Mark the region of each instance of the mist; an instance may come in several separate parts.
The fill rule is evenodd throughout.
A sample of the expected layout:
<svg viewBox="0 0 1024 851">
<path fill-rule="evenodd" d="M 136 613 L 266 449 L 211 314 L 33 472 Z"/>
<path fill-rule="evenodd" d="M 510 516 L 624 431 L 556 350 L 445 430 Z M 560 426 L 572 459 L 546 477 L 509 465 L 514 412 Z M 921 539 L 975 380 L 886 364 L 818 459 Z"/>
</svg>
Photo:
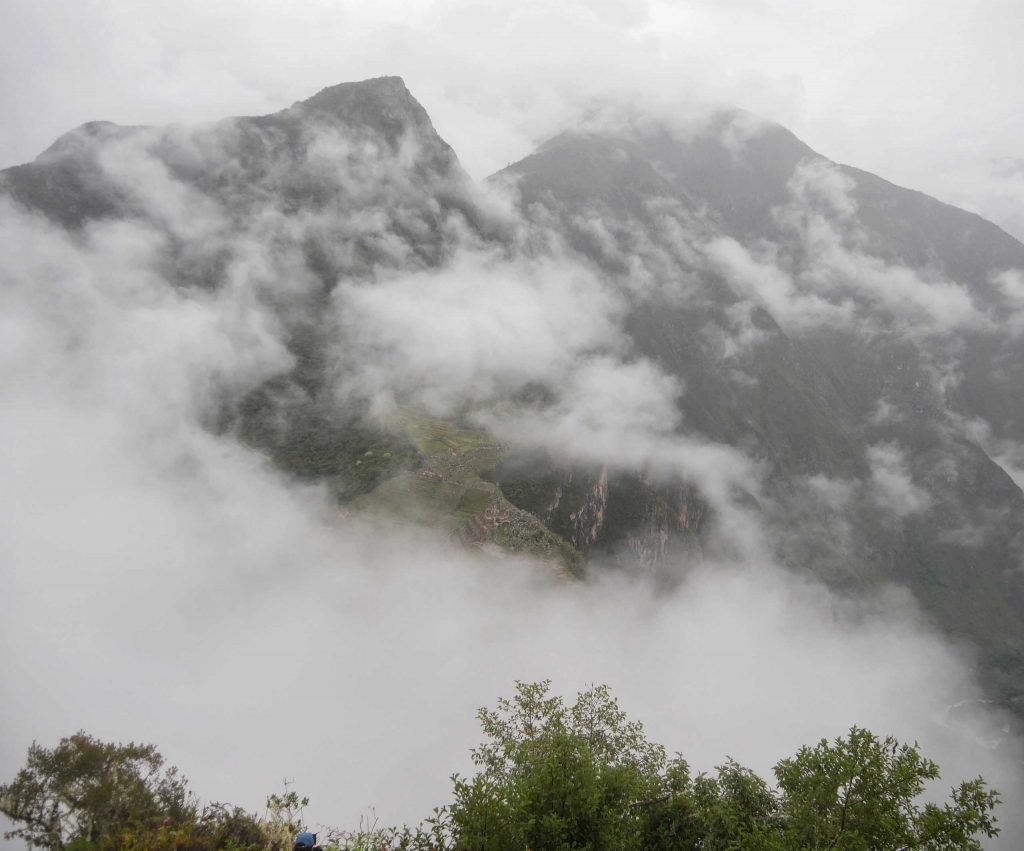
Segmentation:
<svg viewBox="0 0 1024 851">
<path fill-rule="evenodd" d="M 514 679 L 551 679 L 562 694 L 605 682 L 653 737 L 706 771 L 730 756 L 763 773 L 802 744 L 844 734 L 853 723 L 915 742 L 943 767 L 945 787 L 981 773 L 1011 801 L 1021 798 L 1020 751 L 1004 717 L 981 700 L 969 651 L 940 638 L 905 593 L 885 588 L 867 602 L 845 599 L 773 562 L 767 534 L 743 498 L 760 492 L 764 472 L 757 460 L 688 429 L 675 403 L 687 387 L 632 350 L 622 328 L 624 297 L 611 280 L 552 239 L 540 254 L 484 250 L 467 235 L 441 263 L 406 265 L 415 254 L 391 222 L 373 219 L 384 247 L 369 281 L 343 279 L 326 309 L 338 336 L 334 346 L 337 398 L 369 397 L 381 419 L 408 403 L 442 416 L 464 411 L 505 439 L 570 460 L 601 461 L 622 469 L 661 468 L 696 482 L 721 518 L 704 558 L 673 566 L 680 581 L 670 588 L 616 572 L 568 583 L 548 567 L 494 552 L 462 550 L 432 532 L 342 513 L 322 486 L 290 480 L 230 432 L 212 428 L 218 408 L 294 365 L 286 343 L 292 315 L 304 312 L 315 283 L 297 246 L 324 221 L 289 216 L 267 203 L 241 227 L 208 199 L 182 199 L 183 187 L 131 144 L 103 167 L 133 188 L 141 219 L 95 223 L 73 235 L 7 204 L 0 211 L 0 513 L 0 634 L 3 638 L 0 775 L 12 776 L 33 739 L 47 746 L 81 728 L 103 739 L 151 741 L 190 777 L 198 794 L 256 809 L 285 779 L 310 799 L 309 821 L 351 827 L 371 806 L 385 823 L 419 820 L 447 798 L 450 773 L 469 769 L 468 750 L 477 740 L 475 709 L 512 690 Z M 898 446 L 880 444 L 872 451 L 872 485 L 884 503 L 910 512 L 924 508 Z M 225 257 L 220 288 L 181 287 L 168 248 L 190 238 L 204 256 Z M 501 401 L 539 380 L 558 388 L 552 405 L 542 410 Z M 1007 848 L 1020 836 L 1010 806 L 1000 813 Z M 492 197 L 486 209 L 510 212 Z"/>
</svg>

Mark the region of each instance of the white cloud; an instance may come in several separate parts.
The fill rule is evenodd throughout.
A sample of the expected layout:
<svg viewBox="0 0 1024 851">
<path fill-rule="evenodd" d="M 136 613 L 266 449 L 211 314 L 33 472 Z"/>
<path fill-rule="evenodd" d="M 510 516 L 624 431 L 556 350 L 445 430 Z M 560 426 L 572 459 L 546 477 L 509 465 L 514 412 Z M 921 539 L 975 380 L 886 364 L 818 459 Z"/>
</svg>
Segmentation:
<svg viewBox="0 0 1024 851">
<path fill-rule="evenodd" d="M 888 326 L 909 337 L 920 339 L 944 335 L 959 329 L 991 329 L 992 321 L 976 307 L 966 287 L 930 273 L 884 259 L 872 252 L 871 239 L 859 221 L 853 180 L 827 160 L 811 159 L 800 164 L 788 183 L 790 201 L 773 211 L 777 223 L 794 243 L 785 249 L 766 240 L 748 247 L 727 236 L 707 240 L 702 249 L 712 268 L 724 274 L 737 291 L 767 308 L 786 330 L 796 333 L 830 327 L 873 333 Z"/>
<path fill-rule="evenodd" d="M 871 496 L 875 503 L 885 511 L 899 518 L 926 511 L 931 505 L 931 498 L 927 492 L 916 484 L 908 467 L 905 454 L 896 444 L 881 443 L 871 446 L 867 453 L 867 459 L 871 467 Z"/>
<path fill-rule="evenodd" d="M 343 388 L 371 396 L 384 408 L 392 404 L 396 393 L 437 413 L 449 413 L 469 403 L 489 402 L 533 382 L 558 386 L 577 359 L 592 353 L 619 350 L 626 344 L 619 325 L 625 304 L 585 267 L 554 259 L 510 260 L 500 254 L 466 251 L 440 270 L 395 276 L 366 285 L 343 283 L 336 292 L 334 305 L 343 353 L 339 369 Z"/>
<path fill-rule="evenodd" d="M 996 437 L 989 423 L 979 418 L 958 418 L 954 421 L 967 437 L 981 446 L 987 455 L 1007 473 L 1017 486 L 1024 490 L 1024 445 L 1012 440 Z"/>
<path fill-rule="evenodd" d="M 704 252 L 713 269 L 723 274 L 738 293 L 752 299 L 755 303 L 763 306 L 786 329 L 798 332 L 806 329 L 832 326 L 849 327 L 856 324 L 855 305 L 850 298 L 833 301 L 818 293 L 800 288 L 794 276 L 776 264 L 776 252 L 766 245 L 759 256 L 731 237 L 715 237 L 704 246 Z"/>
<path fill-rule="evenodd" d="M 854 483 L 841 479 L 835 479 L 819 474 L 807 478 L 807 483 L 813 494 L 833 511 L 842 511 L 849 505 L 855 494 L 855 488 Z"/>
<path fill-rule="evenodd" d="M 912 329 L 927 333 L 946 332 L 958 327 L 985 325 L 985 319 L 975 307 L 966 287 L 899 264 L 885 261 L 871 253 L 867 238 L 857 220 L 857 205 L 852 196 L 854 181 L 825 160 L 809 160 L 800 165 L 789 182 L 791 202 L 775 212 L 780 223 L 788 232 L 797 236 L 808 257 L 801 264 L 799 275 L 803 286 L 827 296 L 849 292 L 892 312 Z"/>
<path fill-rule="evenodd" d="M 993 275 L 992 280 L 1005 301 L 1005 309 L 1000 312 L 999 320 L 1002 327 L 1015 337 L 1024 336 L 1024 271 L 1016 269 L 1007 269 Z"/>
</svg>

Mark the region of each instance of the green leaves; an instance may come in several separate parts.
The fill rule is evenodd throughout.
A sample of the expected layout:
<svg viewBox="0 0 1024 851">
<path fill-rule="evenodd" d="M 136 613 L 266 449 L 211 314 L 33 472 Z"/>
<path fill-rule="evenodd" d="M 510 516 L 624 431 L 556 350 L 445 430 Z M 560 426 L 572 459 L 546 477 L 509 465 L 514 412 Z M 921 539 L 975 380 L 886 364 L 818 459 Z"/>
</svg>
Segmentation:
<svg viewBox="0 0 1024 851">
<path fill-rule="evenodd" d="M 163 758 L 152 745 L 105 743 L 80 732 L 63 740 L 52 751 L 34 743 L 29 749 L 27 762 L 11 783 L 0 787 L 0 809 L 13 821 L 22 825 L 8 834 L 38 847 L 62 848 L 65 843 L 77 838 L 93 842 L 124 825 L 149 825 L 165 817 L 181 818 L 194 817 L 197 805 L 187 790 L 187 783 L 174 768 L 163 769 Z"/>
<path fill-rule="evenodd" d="M 498 700 L 496 710 L 482 709 L 477 713 L 486 739 L 471 755 L 480 772 L 471 780 L 456 778 L 451 812 L 458 848 L 479 851 L 498 849 L 522 849 L 631 848 L 640 838 L 634 824 L 641 818 L 633 808 L 635 802 L 660 794 L 666 759 L 664 748 L 648 742 L 639 723 L 629 721 L 605 685 L 582 692 L 571 707 L 550 693 L 550 680 L 537 683 L 517 682 L 515 696 Z"/>
<path fill-rule="evenodd" d="M 854 726 L 846 738 L 820 741 L 816 746 L 802 748 L 795 757 L 780 761 L 774 770 L 782 795 L 784 848 L 829 849 L 981 849 L 978 835 L 993 836 L 998 833 L 992 813 L 999 797 L 979 778 L 954 789 L 951 802 L 941 806 L 916 802 L 928 782 L 939 779 L 939 766 L 920 754 L 916 745 L 901 744 L 891 737 L 880 739 L 868 731 Z"/>
<path fill-rule="evenodd" d="M 328 832 L 332 848 L 377 851 L 793 851 L 981 851 L 981 839 L 998 834 L 994 812 L 1000 798 L 980 777 L 958 785 L 945 803 L 921 803 L 922 793 L 939 779 L 939 767 L 913 746 L 853 726 L 847 736 L 805 747 L 775 766 L 776 787 L 730 758 L 711 773 L 692 777 L 688 763 L 647 739 L 642 724 L 628 719 L 607 686 L 590 687 L 569 706 L 544 682 L 517 682 L 514 695 L 478 712 L 484 740 L 471 754 L 478 771 L 472 778 L 452 776 L 452 800 L 415 828 L 377 828 Z M 268 797 L 266 818 L 258 819 L 235 807 L 212 803 L 200 808 L 184 780 L 151 745 L 108 744 L 79 732 L 51 750 L 32 744 L 26 765 L 9 784 L 0 787 L 0 809 L 19 826 L 7 836 L 25 839 L 31 846 L 68 851 L 197 851 L 224 847 L 233 851 L 287 851 L 308 801 L 292 791 Z"/>
<path fill-rule="evenodd" d="M 17 826 L 4 837 L 22 839 L 31 847 L 71 851 L 202 851 L 225 848 L 235 851 L 256 851 L 264 848 L 270 818 L 262 822 L 238 807 L 213 802 L 204 806 L 188 791 L 186 779 L 174 767 L 165 767 L 164 759 L 154 745 L 107 743 L 79 731 L 49 750 L 33 742 L 25 765 L 10 783 L 0 786 L 0 809 Z M 292 825 L 288 824 L 280 849 L 290 846 Z M 301 802 L 291 793 L 279 799 L 284 805 Z"/>
<path fill-rule="evenodd" d="M 602 849 L 740 849 L 758 851 L 867 851 L 871 849 L 981 849 L 979 837 L 997 834 L 993 812 L 999 798 L 980 778 L 961 784 L 944 806 L 918 803 L 925 786 L 939 778 L 939 767 L 913 747 L 854 726 L 846 737 L 804 748 L 775 767 L 776 788 L 731 759 L 710 774 L 691 779 L 688 764 L 680 757 L 668 761 L 664 747 L 648 741 L 640 723 L 629 720 L 605 685 L 582 691 L 570 707 L 550 692 L 550 680 L 537 683 L 516 682 L 516 694 L 478 712 L 485 740 L 472 754 L 480 772 L 472 779 L 455 778 L 450 847 L 470 851 L 598 851 Z"/>
</svg>

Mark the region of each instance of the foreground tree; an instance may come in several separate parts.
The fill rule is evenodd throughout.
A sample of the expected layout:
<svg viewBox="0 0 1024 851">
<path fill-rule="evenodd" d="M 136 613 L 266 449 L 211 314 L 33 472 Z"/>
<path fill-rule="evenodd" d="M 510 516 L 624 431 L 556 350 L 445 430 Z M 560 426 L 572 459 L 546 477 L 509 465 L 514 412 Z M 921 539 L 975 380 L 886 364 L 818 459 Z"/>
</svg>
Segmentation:
<svg viewBox="0 0 1024 851">
<path fill-rule="evenodd" d="M 646 741 L 641 724 L 628 721 L 604 685 L 582 693 L 571 707 L 548 693 L 550 682 L 530 684 L 518 683 L 514 698 L 499 700 L 497 710 L 480 709 L 478 715 L 487 740 L 472 754 L 481 771 L 471 780 L 455 778 L 455 800 L 449 811 L 458 847 L 478 851 L 510 851 L 578 848 L 623 849 L 637 847 L 636 823 L 643 804 L 662 795 L 667 761 L 664 747 Z"/>
<path fill-rule="evenodd" d="M 686 761 L 647 739 L 641 723 L 629 720 L 605 685 L 582 691 L 569 706 L 544 683 L 517 683 L 515 694 L 477 712 L 485 739 L 471 754 L 478 771 L 471 778 L 453 776 L 453 800 L 416 828 L 377 828 L 376 821 L 355 831 L 326 830 L 326 848 L 366 851 L 754 851 L 980 851 L 982 838 L 995 836 L 998 795 L 979 778 L 959 784 L 945 803 L 922 802 L 922 795 L 939 777 L 939 767 L 911 746 L 853 727 L 848 736 L 806 747 L 774 766 L 776 787 L 730 759 L 711 773 L 692 776 Z M 292 791 L 270 798 L 264 819 L 223 804 L 198 805 L 183 779 L 151 745 L 107 744 L 79 732 L 51 750 L 32 744 L 27 762 L 11 783 L 0 787 L 0 809 L 18 825 L 9 835 L 54 851 L 289 851 L 294 833 L 302 827 L 305 800 Z"/>
<path fill-rule="evenodd" d="M 27 762 L 11 783 L 0 787 L 0 811 L 21 826 L 10 833 L 11 837 L 24 839 L 30 846 L 62 850 L 71 841 L 95 842 L 121 828 L 155 826 L 166 817 L 178 822 L 195 818 L 196 803 L 187 791 L 186 782 L 174 768 L 165 768 L 163 758 L 152 745 L 106 743 L 81 732 L 64 739 L 52 750 L 34 743 L 29 749 Z"/>
<path fill-rule="evenodd" d="M 601 851 L 608 849 L 664 851 L 693 848 L 740 848 L 749 837 L 764 835 L 779 824 L 779 801 L 761 778 L 731 761 L 717 769 L 715 776 L 692 777 L 687 763 L 681 757 L 669 758 L 664 747 L 647 740 L 641 723 L 629 720 L 605 685 L 581 692 L 571 707 L 550 693 L 550 681 L 538 683 L 517 683 L 514 697 L 499 699 L 496 710 L 481 709 L 478 714 L 486 741 L 472 753 L 480 772 L 472 779 L 454 778 L 455 799 L 450 808 L 450 847 L 468 851 Z"/>
<path fill-rule="evenodd" d="M 640 724 L 628 720 L 604 685 L 581 693 L 571 707 L 550 693 L 550 683 L 517 683 L 516 695 L 478 713 L 486 741 L 472 754 L 479 771 L 472 779 L 454 777 L 454 801 L 447 810 L 447 843 L 427 844 L 475 851 L 596 851 L 607 849 L 747 849 L 765 851 L 800 851 L 804 849 L 968 851 L 981 848 L 980 838 L 996 836 L 994 811 L 999 798 L 980 778 L 960 784 L 943 806 L 918 801 L 927 784 L 939 778 L 938 766 L 911 747 L 854 727 L 847 737 L 801 749 L 793 758 L 780 761 L 775 768 L 777 789 L 731 760 L 709 775 L 692 776 L 683 758 L 668 759 L 664 748 L 647 740 Z"/>
<path fill-rule="evenodd" d="M 928 783 L 939 780 L 939 766 L 921 755 L 915 745 L 899 744 L 892 736 L 881 740 L 867 730 L 854 727 L 846 738 L 802 748 L 795 757 L 780 761 L 774 769 L 780 791 L 784 826 L 772 847 L 812 849 L 955 849 L 981 849 L 980 837 L 994 837 L 998 832 L 993 814 L 999 799 L 980 777 L 954 787 L 949 801 L 942 805 L 918 802 Z"/>
<path fill-rule="evenodd" d="M 270 797 L 268 818 L 261 821 L 240 808 L 220 803 L 201 804 L 187 789 L 187 780 L 173 767 L 168 767 L 154 745 L 107 743 L 81 732 L 63 739 L 51 750 L 34 743 L 29 749 L 27 762 L 11 782 L 0 787 L 0 810 L 17 826 L 4 837 L 23 839 L 29 846 L 60 851 L 115 851 L 201 851 L 226 848 L 242 851 L 258 849 L 290 849 L 290 833 L 295 825 L 276 816 L 273 804 L 291 804 L 291 798 Z M 287 834 L 287 839 L 268 843 L 267 839 L 279 825 L 278 834 Z"/>
</svg>

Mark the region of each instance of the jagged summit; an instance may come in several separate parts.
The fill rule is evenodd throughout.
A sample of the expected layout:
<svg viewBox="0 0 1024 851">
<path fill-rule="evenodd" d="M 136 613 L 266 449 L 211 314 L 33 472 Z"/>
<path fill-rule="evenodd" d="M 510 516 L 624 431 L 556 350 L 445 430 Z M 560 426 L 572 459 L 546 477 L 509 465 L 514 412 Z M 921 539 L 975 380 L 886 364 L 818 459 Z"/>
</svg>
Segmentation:
<svg viewBox="0 0 1024 851">
<path fill-rule="evenodd" d="M 439 144 L 444 151 L 451 152 L 450 148 L 437 133 L 426 110 L 416 99 L 399 76 L 382 76 L 361 81 L 341 83 L 327 87 L 306 99 L 297 101 L 287 108 L 274 113 L 225 119 L 214 124 L 255 122 L 259 126 L 325 119 L 352 127 L 378 132 L 394 145 L 404 134 L 412 132 L 421 140 Z M 122 125 L 106 120 L 93 120 L 78 126 L 61 135 L 34 160 L 37 164 L 72 158 L 88 157 L 99 146 L 141 131 L 156 129 L 138 125 Z"/>
<path fill-rule="evenodd" d="M 401 156 L 403 165 L 423 183 L 451 182 L 454 192 L 466 177 L 452 148 L 437 134 L 424 107 L 412 96 L 401 77 L 387 76 L 333 85 L 278 112 L 257 116 L 239 116 L 196 125 L 126 126 L 107 121 L 91 121 L 64 134 L 32 162 L 0 171 L 0 192 L 68 227 L 79 227 L 89 220 L 139 212 L 130 199 L 134 190 L 112 179 L 102 154 L 112 146 L 128 140 L 130 148 L 164 163 L 176 179 L 233 203 L 262 198 L 269 193 L 285 199 L 290 207 L 318 206 L 339 195 L 333 180 L 355 162 L 329 162 L 321 151 L 342 149 L 324 141 L 331 136 L 359 142 L 351 150 L 375 151 L 374 158 Z"/>
<path fill-rule="evenodd" d="M 110 121 L 98 120 L 85 123 L 63 134 L 51 145 L 36 157 L 36 162 L 42 162 L 87 154 L 95 145 L 110 141 L 140 128 L 120 125 Z"/>
<path fill-rule="evenodd" d="M 383 76 L 362 81 L 337 84 L 323 89 L 308 99 L 296 103 L 282 114 L 321 115 L 342 120 L 350 124 L 361 124 L 375 129 L 393 142 L 404 133 L 412 131 L 422 136 L 439 139 L 427 112 L 409 91 L 401 76 Z"/>
<path fill-rule="evenodd" d="M 310 97 L 296 102 L 292 107 L 318 108 L 328 110 L 343 110 L 362 103 L 372 102 L 378 106 L 388 105 L 397 110 L 407 109 L 410 104 L 425 116 L 425 112 L 412 95 L 400 76 L 381 76 L 360 81 L 344 82 L 325 87 Z"/>
</svg>

